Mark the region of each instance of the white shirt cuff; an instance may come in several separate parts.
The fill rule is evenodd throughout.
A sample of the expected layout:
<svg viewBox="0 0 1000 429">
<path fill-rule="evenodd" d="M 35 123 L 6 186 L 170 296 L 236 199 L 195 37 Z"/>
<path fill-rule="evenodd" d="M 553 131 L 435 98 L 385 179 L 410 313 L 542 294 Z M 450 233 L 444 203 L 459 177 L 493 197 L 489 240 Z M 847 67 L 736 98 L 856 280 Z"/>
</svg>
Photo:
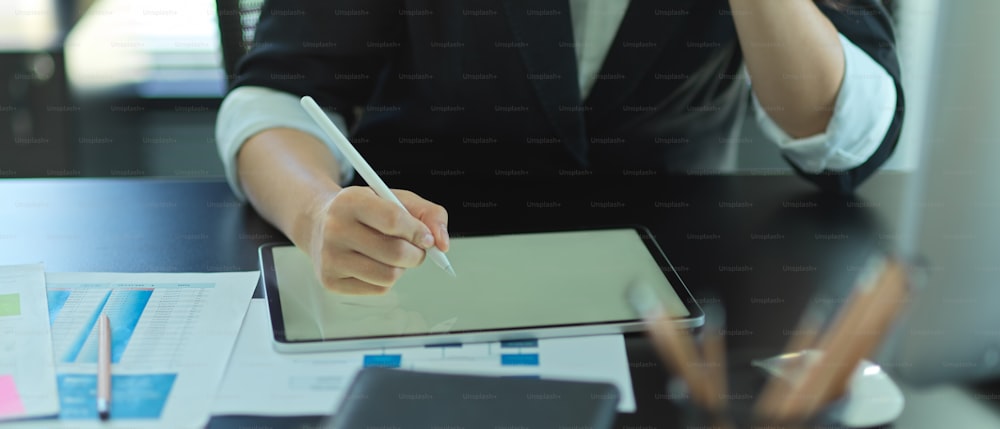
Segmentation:
<svg viewBox="0 0 1000 429">
<path fill-rule="evenodd" d="M 779 148 L 788 159 L 805 172 L 816 174 L 826 171 L 845 171 L 861 165 L 874 154 L 886 136 L 896 112 L 897 95 L 894 81 L 885 69 L 860 48 L 841 34 L 840 38 L 845 56 L 845 72 L 831 119 L 825 132 L 809 137 L 794 139 L 778 126 L 761 105 L 756 95 L 752 96 L 756 119 L 763 133 L 777 144 Z"/>
<path fill-rule="evenodd" d="M 270 128 L 291 128 L 310 134 L 326 144 L 338 162 L 340 170 L 339 184 L 346 184 L 353 178 L 354 170 L 341 152 L 302 108 L 297 97 L 291 94 L 263 87 L 247 86 L 235 88 L 227 95 L 220 108 L 216 126 L 216 140 L 217 148 L 223 163 L 227 180 L 234 194 L 241 200 L 246 200 L 238 179 L 236 156 L 245 141 L 254 135 Z M 326 112 L 335 125 L 346 135 L 346 123 L 342 116 L 336 113 Z"/>
</svg>

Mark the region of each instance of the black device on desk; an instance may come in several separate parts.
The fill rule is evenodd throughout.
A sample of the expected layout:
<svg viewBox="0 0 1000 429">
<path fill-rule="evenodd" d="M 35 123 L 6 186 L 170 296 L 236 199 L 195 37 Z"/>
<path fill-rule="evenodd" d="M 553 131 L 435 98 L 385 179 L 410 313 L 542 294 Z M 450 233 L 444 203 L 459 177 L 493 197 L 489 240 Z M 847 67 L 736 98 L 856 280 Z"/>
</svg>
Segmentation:
<svg viewBox="0 0 1000 429">
<path fill-rule="evenodd" d="M 385 428 L 449 428 L 453 427 L 493 429 L 499 427 L 564 428 L 609 428 L 613 423 L 619 395 L 615 385 L 600 383 L 423 373 L 382 368 L 366 368 L 357 375 L 339 408 L 325 427 L 329 429 Z"/>
</svg>

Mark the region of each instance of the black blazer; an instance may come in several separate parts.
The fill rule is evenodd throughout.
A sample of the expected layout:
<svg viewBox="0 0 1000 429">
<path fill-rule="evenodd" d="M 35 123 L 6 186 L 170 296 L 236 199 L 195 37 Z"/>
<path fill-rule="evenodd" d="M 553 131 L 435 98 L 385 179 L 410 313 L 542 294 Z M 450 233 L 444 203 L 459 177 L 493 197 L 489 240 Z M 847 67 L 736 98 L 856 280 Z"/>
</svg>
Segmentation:
<svg viewBox="0 0 1000 429">
<path fill-rule="evenodd" d="M 401 176 L 440 175 L 473 176 L 617 175 L 693 173 L 716 170 L 730 144 L 732 123 L 748 104 L 748 93 L 739 72 L 742 57 L 727 0 L 632 0 L 595 84 L 586 100 L 579 95 L 571 20 L 567 0 L 340 0 L 336 1 L 268 0 L 263 8 L 253 48 L 239 64 L 233 86 L 266 86 L 298 95 L 312 95 L 323 106 L 344 115 L 352 126 L 352 139 L 383 173 Z M 823 9 L 839 30 L 881 64 L 897 82 L 898 104 L 894 122 L 877 152 L 865 164 L 844 173 L 800 174 L 827 190 L 849 193 L 889 157 L 898 139 L 903 117 L 903 100 L 891 22 L 878 0 L 857 0 L 846 10 Z"/>
</svg>

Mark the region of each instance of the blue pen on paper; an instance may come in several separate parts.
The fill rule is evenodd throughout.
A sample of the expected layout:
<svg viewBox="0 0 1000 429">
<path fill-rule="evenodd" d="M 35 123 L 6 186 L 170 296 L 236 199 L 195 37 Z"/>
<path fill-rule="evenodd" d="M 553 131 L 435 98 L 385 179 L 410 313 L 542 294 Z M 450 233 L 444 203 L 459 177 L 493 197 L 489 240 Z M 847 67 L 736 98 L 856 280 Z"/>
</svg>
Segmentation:
<svg viewBox="0 0 1000 429">
<path fill-rule="evenodd" d="M 384 199 L 394 203 L 401 207 L 405 208 L 401 201 L 395 196 L 374 170 L 332 122 L 318 104 L 309 95 L 301 98 L 300 103 L 307 113 L 333 141 L 359 174 L 368 184 L 377 195 Z M 456 274 L 445 254 L 438 248 L 433 246 L 426 250 L 427 256 L 437 265 L 454 277 Z"/>
</svg>

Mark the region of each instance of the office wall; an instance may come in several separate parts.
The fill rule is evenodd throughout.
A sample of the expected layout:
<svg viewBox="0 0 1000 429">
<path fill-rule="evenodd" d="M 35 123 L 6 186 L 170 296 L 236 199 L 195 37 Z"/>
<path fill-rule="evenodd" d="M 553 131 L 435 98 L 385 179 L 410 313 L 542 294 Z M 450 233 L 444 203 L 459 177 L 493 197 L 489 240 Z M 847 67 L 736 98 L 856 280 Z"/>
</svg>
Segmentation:
<svg viewBox="0 0 1000 429">
<path fill-rule="evenodd" d="M 907 171 L 916 168 L 919 154 L 918 148 L 920 127 L 916 126 L 927 113 L 929 107 L 933 106 L 933 101 L 928 99 L 928 83 L 930 79 L 931 54 L 936 32 L 936 16 L 942 0 L 898 0 L 897 14 L 899 23 L 897 35 L 899 40 L 898 48 L 903 71 L 903 83 L 906 91 L 907 105 L 906 121 L 896 153 L 886 164 L 886 169 Z"/>
</svg>

